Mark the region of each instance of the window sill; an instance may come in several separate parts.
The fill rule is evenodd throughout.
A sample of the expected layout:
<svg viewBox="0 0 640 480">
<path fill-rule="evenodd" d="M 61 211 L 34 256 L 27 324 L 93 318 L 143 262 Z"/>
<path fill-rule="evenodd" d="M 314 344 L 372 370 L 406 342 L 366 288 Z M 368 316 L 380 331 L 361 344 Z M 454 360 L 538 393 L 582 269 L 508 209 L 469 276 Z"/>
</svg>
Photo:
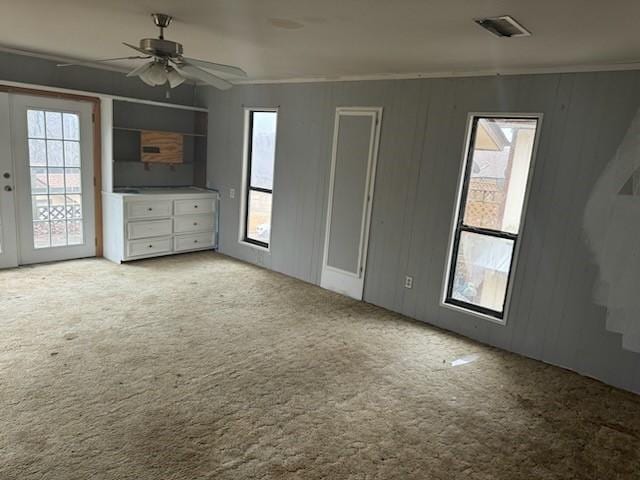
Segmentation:
<svg viewBox="0 0 640 480">
<path fill-rule="evenodd" d="M 242 240 L 241 239 L 238 243 L 244 246 L 253 248 L 257 250 L 265 252 L 270 253 L 270 247 L 266 247 Z"/>
<path fill-rule="evenodd" d="M 491 322 L 498 325 L 505 326 L 507 318 L 506 312 L 504 318 L 500 319 L 493 316 L 482 313 L 456 305 L 441 301 L 439 306 L 449 309 Z"/>
</svg>

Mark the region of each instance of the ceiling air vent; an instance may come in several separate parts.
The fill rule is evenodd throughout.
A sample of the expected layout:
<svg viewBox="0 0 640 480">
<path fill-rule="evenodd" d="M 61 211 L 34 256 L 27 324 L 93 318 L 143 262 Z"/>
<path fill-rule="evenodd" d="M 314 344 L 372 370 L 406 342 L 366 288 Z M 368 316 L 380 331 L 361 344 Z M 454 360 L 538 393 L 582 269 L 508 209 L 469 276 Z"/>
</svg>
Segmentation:
<svg viewBox="0 0 640 480">
<path fill-rule="evenodd" d="M 476 23 L 490 32 L 499 37 L 516 37 L 529 36 L 532 34 L 513 18 L 507 15 L 503 16 L 478 19 L 475 20 Z"/>
</svg>

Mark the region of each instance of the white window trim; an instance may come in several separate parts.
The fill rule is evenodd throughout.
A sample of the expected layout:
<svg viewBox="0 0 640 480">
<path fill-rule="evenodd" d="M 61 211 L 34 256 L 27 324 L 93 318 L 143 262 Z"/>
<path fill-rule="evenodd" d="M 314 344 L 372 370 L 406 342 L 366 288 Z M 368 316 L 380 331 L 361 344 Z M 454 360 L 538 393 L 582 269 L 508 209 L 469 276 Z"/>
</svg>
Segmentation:
<svg viewBox="0 0 640 480">
<path fill-rule="evenodd" d="M 253 107 L 244 107 L 243 132 L 243 146 L 242 169 L 240 195 L 240 206 L 239 229 L 238 243 L 251 248 L 268 253 L 271 249 L 271 229 L 270 227 L 268 247 L 245 241 L 245 223 L 246 211 L 248 207 L 247 203 L 247 199 L 249 167 L 249 130 L 250 114 L 252 111 L 275 112 L 278 116 L 276 122 L 276 137 L 274 153 L 274 185 L 275 183 L 275 176 L 277 152 L 277 144 L 279 121 L 279 107 L 261 107 L 255 106 Z M 274 196 L 275 188 L 272 188 L 272 200 L 271 225 L 273 225 L 273 214 Z"/>
<path fill-rule="evenodd" d="M 445 274 L 442 285 L 440 306 L 452 310 L 489 321 L 503 326 L 507 324 L 513 291 L 513 285 L 515 280 L 520 250 L 522 243 L 522 236 L 526 222 L 526 215 L 531 189 L 541 130 L 543 118 L 543 113 L 482 112 L 470 112 L 467 117 L 467 124 L 460 168 L 458 174 L 458 181 L 455 206 L 453 211 L 444 270 Z M 451 272 L 452 257 L 454 247 L 456 227 L 459 218 L 464 180 L 466 176 L 473 125 L 474 117 L 493 118 L 533 118 L 537 119 L 536 131 L 528 174 L 524 199 L 522 208 L 520 225 L 517 234 L 518 241 L 515 246 L 506 294 L 503 317 L 501 318 L 452 304 L 446 302 L 448 286 Z"/>
</svg>

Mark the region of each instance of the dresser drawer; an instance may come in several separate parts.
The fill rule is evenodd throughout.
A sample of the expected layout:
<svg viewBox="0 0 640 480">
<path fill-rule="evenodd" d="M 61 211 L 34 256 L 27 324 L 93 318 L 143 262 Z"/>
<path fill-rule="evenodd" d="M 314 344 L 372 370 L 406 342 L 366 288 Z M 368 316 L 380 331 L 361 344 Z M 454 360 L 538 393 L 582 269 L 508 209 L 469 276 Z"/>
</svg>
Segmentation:
<svg viewBox="0 0 640 480">
<path fill-rule="evenodd" d="M 214 218 L 212 214 L 206 214 L 202 215 L 184 215 L 175 217 L 174 222 L 174 233 L 184 233 L 210 231 L 213 230 L 214 224 Z"/>
<path fill-rule="evenodd" d="M 169 217 L 172 213 L 172 202 L 169 200 L 159 200 L 157 201 L 132 201 L 126 203 L 126 211 L 128 219 L 136 219 L 160 217 Z"/>
<path fill-rule="evenodd" d="M 202 248 L 212 247 L 214 244 L 214 232 L 205 232 L 205 233 L 182 235 L 174 237 L 174 250 L 176 252 Z"/>
<path fill-rule="evenodd" d="M 171 252 L 172 243 L 171 241 L 171 237 L 162 237 L 160 238 L 155 238 L 140 240 L 136 240 L 127 242 L 127 257 L 133 257 L 147 255 L 151 255 Z"/>
<path fill-rule="evenodd" d="M 191 214 L 212 213 L 215 211 L 215 199 L 211 198 L 204 198 L 200 199 L 178 200 L 174 200 L 174 214 L 177 215 Z"/>
<path fill-rule="evenodd" d="M 140 221 L 134 222 L 129 222 L 127 225 L 127 231 L 128 239 L 131 240 L 150 237 L 155 237 L 171 235 L 172 231 L 171 219 L 165 219 L 163 220 Z"/>
</svg>

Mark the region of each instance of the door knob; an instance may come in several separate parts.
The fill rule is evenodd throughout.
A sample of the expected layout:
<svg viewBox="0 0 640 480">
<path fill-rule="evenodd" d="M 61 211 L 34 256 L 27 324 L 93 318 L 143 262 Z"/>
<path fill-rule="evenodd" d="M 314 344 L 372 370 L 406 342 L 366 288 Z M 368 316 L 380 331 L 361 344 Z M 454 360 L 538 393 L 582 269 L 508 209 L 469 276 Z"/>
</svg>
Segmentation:
<svg viewBox="0 0 640 480">
<path fill-rule="evenodd" d="M 11 186 L 7 185 L 4 188 L 5 191 L 10 192 L 13 190 Z"/>
<path fill-rule="evenodd" d="M 8 172 L 4 172 L 3 175 L 3 176 L 5 179 L 9 179 L 11 176 L 12 175 Z"/>
</svg>

